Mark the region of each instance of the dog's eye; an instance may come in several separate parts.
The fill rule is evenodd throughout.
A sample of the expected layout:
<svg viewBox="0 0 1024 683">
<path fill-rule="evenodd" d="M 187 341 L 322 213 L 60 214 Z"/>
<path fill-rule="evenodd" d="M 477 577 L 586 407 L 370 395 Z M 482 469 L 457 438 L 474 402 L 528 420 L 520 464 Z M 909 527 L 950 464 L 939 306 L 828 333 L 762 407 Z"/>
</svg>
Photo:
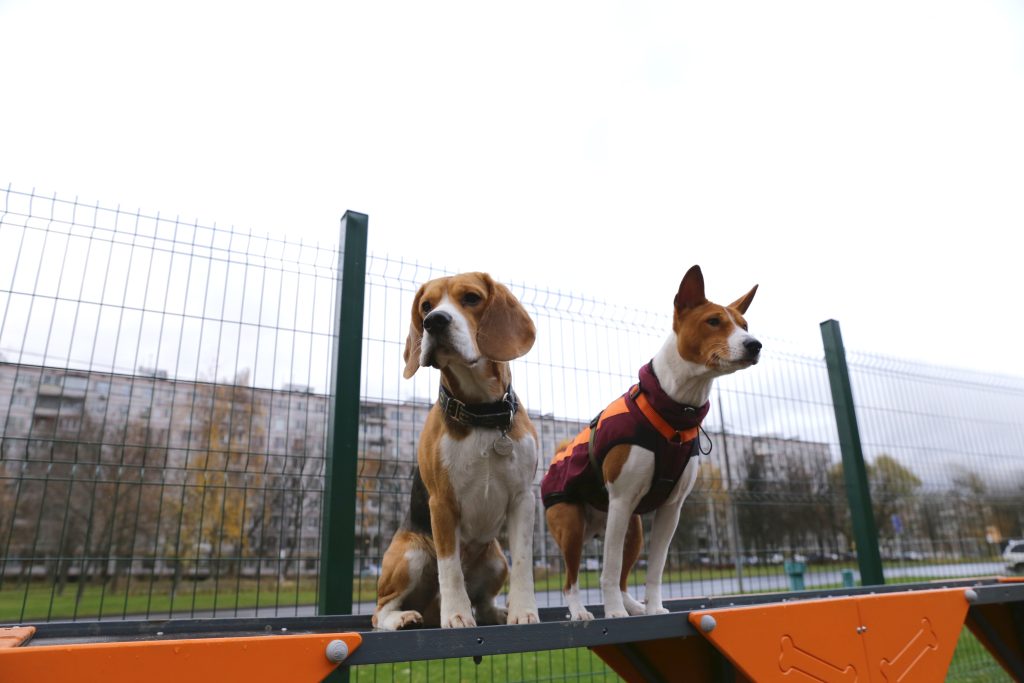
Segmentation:
<svg viewBox="0 0 1024 683">
<path fill-rule="evenodd" d="M 433 307 L 429 301 L 423 301 L 421 305 L 421 309 L 424 314 L 429 313 Z"/>
<path fill-rule="evenodd" d="M 481 302 L 481 296 L 475 293 L 470 292 L 465 294 L 464 294 L 461 300 L 462 304 L 469 307 L 475 306 Z"/>
<path fill-rule="evenodd" d="M 707 319 L 707 324 L 713 327 L 718 327 L 721 322 L 720 318 L 718 316 Z"/>
</svg>

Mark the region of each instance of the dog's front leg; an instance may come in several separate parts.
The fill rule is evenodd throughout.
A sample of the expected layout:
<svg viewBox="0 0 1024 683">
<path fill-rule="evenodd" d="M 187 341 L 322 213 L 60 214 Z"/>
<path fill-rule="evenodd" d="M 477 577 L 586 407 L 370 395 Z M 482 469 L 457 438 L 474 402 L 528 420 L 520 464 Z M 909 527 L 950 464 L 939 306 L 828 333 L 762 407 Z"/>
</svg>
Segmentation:
<svg viewBox="0 0 1024 683">
<path fill-rule="evenodd" d="M 669 611 L 662 607 L 661 587 L 662 577 L 671 540 L 679 520 L 682 501 L 666 503 L 656 510 L 652 524 L 650 541 L 648 553 L 648 565 L 646 585 L 646 606 L 645 610 L 647 614 L 661 614 Z"/>
<path fill-rule="evenodd" d="M 635 503 L 632 499 L 625 500 L 621 497 L 610 495 L 605 532 L 603 555 L 603 566 L 600 580 L 605 611 L 605 618 L 624 617 L 629 616 L 625 608 L 620 585 L 623 549 L 626 534 Z"/>
<path fill-rule="evenodd" d="M 452 506 L 437 502 L 432 496 L 430 503 L 431 524 L 437 555 L 441 618 L 440 622 L 441 628 L 476 626 L 466 588 L 465 579 L 461 564 L 458 520 Z"/>
<path fill-rule="evenodd" d="M 538 623 L 539 619 L 534 590 L 533 571 L 533 534 L 536 502 L 533 490 L 529 490 L 518 496 L 510 503 L 508 515 L 509 523 L 509 542 L 512 560 L 509 596 L 508 624 Z"/>
</svg>

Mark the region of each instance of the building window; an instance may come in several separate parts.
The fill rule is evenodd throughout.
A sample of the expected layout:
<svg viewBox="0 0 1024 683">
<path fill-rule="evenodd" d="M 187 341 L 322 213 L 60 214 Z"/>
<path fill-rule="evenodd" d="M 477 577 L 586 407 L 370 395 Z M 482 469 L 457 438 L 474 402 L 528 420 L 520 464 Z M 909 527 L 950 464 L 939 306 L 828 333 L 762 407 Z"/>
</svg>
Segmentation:
<svg viewBox="0 0 1024 683">
<path fill-rule="evenodd" d="M 38 396 L 36 402 L 36 409 L 51 409 L 56 410 L 60 408 L 60 398 L 55 396 Z"/>
<path fill-rule="evenodd" d="M 65 390 L 76 391 L 80 391 L 84 392 L 88 386 L 88 378 L 80 376 L 66 376 L 63 385 Z"/>
<path fill-rule="evenodd" d="M 107 381 L 101 381 L 97 380 L 93 382 L 92 391 L 96 393 L 101 396 L 105 397 L 109 394 L 110 388 L 110 383 Z"/>
<path fill-rule="evenodd" d="M 80 418 L 76 417 L 62 417 L 59 421 L 59 429 L 67 431 L 75 431 L 79 430 L 81 425 Z"/>
</svg>

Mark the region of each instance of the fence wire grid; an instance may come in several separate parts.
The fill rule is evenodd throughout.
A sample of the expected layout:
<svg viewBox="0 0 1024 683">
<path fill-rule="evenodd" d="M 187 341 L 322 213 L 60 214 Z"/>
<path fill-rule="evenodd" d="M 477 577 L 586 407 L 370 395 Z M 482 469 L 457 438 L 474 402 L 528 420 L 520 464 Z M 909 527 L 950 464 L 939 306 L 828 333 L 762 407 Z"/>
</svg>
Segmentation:
<svg viewBox="0 0 1024 683">
<path fill-rule="evenodd" d="M 0 622 L 312 614 L 316 611 L 332 344 L 339 249 L 17 191 L 6 189 L 0 207 Z M 828 376 L 821 352 L 759 335 L 765 346 L 759 366 L 716 381 L 705 428 L 714 447 L 701 457 L 699 482 L 685 504 L 665 573 L 666 598 L 843 586 L 859 580 Z M 1024 535 L 1024 380 L 927 366 L 870 354 L 850 353 L 849 364 L 887 583 L 1008 572 L 1002 549 Z M 353 592 L 354 612 L 372 613 L 381 557 L 406 510 L 419 433 L 438 388 L 439 375 L 428 369 L 402 380 L 402 356 L 413 296 L 421 283 L 455 271 L 370 254 L 366 277 Z M 572 436 L 612 399 L 622 393 L 669 335 L 671 309 L 648 311 L 547 289 L 492 272 L 518 296 L 537 325 L 537 344 L 512 366 L 513 384 L 539 432 L 542 462 L 538 482 L 559 441 Z M 355 678 L 390 680 L 616 680 L 616 676 L 587 650 L 488 657 L 480 666 L 467 659 L 353 668 Z M 538 493 L 534 573 L 539 606 L 562 606 L 562 560 L 545 527 Z M 969 636 L 963 637 L 949 680 L 997 680 L 1001 671 Z M 580 586 L 588 602 L 599 602 L 599 540 L 585 547 Z M 634 594 L 643 594 L 643 556 L 632 578 Z"/>
</svg>

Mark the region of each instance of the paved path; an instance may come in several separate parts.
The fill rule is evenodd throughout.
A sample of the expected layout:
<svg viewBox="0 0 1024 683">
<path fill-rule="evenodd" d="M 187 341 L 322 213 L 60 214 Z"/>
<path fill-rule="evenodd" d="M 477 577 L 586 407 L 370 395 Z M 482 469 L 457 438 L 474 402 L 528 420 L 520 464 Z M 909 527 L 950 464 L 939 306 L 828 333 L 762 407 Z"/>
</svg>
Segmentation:
<svg viewBox="0 0 1024 683">
<path fill-rule="evenodd" d="M 662 588 L 665 599 L 710 595 L 726 595 L 744 592 L 790 591 L 790 585 L 780 566 L 775 573 L 766 576 L 745 575 L 741 583 L 735 576 L 670 583 Z M 930 565 L 913 565 L 886 567 L 884 572 L 887 579 L 910 577 L 921 580 L 995 575 L 1004 573 L 1005 567 L 1001 562 L 983 562 L 967 564 Z M 216 610 L 218 611 L 175 612 L 175 617 L 203 619 L 216 617 L 231 618 L 310 616 L 316 615 L 315 606 L 311 605 L 290 606 Z M 821 567 L 813 569 L 805 575 L 805 588 L 842 585 L 842 574 L 840 570 Z M 561 590 L 537 592 L 538 607 L 565 605 Z M 601 603 L 600 590 L 595 587 L 581 590 L 587 604 Z M 374 607 L 374 602 L 361 602 L 354 606 L 354 614 L 371 614 Z M 129 615 L 126 619 L 166 619 L 167 614 L 153 614 L 148 617 L 144 615 Z M 643 590 L 642 586 L 631 589 L 634 596 L 642 596 Z M 501 595 L 497 601 L 503 605 L 505 596 Z M 859 579 L 859 573 L 854 570 L 855 580 Z M 103 619 L 119 620 L 120 616 Z"/>
</svg>

